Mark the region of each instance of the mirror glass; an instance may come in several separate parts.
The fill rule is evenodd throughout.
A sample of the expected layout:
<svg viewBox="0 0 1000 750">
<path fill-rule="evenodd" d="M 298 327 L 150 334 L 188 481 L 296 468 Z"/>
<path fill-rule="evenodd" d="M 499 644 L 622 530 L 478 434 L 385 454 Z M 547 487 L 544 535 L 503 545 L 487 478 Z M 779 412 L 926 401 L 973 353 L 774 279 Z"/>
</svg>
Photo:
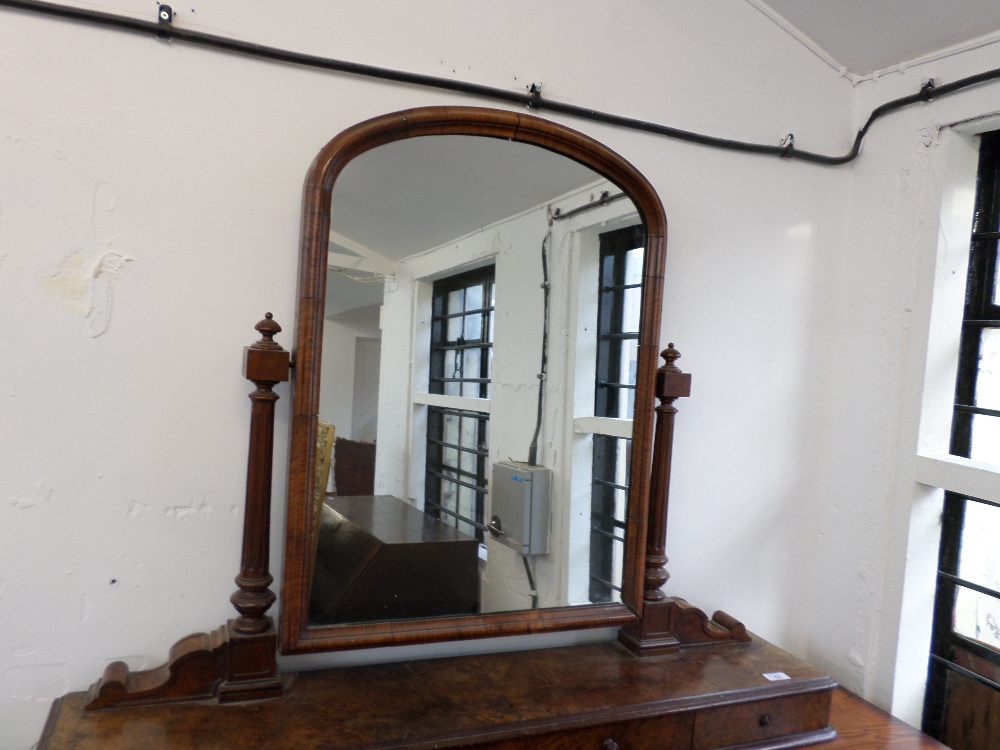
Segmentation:
<svg viewBox="0 0 1000 750">
<path fill-rule="evenodd" d="M 523 610 L 620 601 L 645 233 L 634 204 L 617 186 L 571 159 L 528 144 L 476 136 L 436 135 L 398 140 L 363 153 L 343 168 L 332 191 L 330 250 L 323 334 L 318 450 L 309 611 L 309 626 Z"/>
</svg>

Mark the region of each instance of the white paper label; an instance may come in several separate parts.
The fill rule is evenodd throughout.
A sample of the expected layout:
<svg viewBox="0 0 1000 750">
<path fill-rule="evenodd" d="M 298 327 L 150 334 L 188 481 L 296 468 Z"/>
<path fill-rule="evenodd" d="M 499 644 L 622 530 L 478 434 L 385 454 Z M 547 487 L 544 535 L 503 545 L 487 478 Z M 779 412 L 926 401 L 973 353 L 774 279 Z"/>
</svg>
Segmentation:
<svg viewBox="0 0 1000 750">
<path fill-rule="evenodd" d="M 791 680 L 791 679 L 788 675 L 783 672 L 773 672 L 769 673 L 763 673 L 763 677 L 769 681 Z"/>
</svg>

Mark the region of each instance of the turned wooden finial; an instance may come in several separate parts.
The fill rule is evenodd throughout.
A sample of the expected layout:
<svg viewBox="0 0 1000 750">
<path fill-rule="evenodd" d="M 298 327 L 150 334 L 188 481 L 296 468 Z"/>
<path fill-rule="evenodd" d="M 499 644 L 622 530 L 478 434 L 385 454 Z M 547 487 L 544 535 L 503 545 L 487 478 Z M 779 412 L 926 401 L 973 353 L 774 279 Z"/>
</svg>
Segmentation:
<svg viewBox="0 0 1000 750">
<path fill-rule="evenodd" d="M 676 366 L 675 361 L 681 357 L 680 352 L 674 347 L 674 343 L 668 343 L 668 348 L 661 352 L 661 357 L 665 360 L 665 364 L 661 368 L 662 370 L 670 372 L 681 372 L 680 368 Z"/>
<path fill-rule="evenodd" d="M 282 331 L 281 326 L 274 320 L 271 312 L 266 312 L 264 318 L 255 325 L 255 330 L 261 333 L 262 339 L 250 346 L 254 349 L 281 349 L 282 347 L 277 342 L 273 341 L 273 336 Z"/>
<path fill-rule="evenodd" d="M 669 343 L 667 348 L 660 353 L 665 362 L 657 371 L 657 383 L 656 394 L 662 405 L 671 405 L 676 398 L 688 397 L 690 393 L 691 374 L 683 372 L 675 363 L 681 356 L 680 352 L 675 348 L 673 343 Z"/>
</svg>

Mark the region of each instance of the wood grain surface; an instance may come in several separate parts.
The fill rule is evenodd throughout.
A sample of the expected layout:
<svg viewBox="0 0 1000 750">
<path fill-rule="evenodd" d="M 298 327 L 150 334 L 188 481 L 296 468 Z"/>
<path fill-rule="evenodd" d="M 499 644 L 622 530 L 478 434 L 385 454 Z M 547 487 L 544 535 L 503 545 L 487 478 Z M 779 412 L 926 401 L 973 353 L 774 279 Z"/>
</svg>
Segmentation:
<svg viewBox="0 0 1000 750">
<path fill-rule="evenodd" d="M 636 657 L 616 643 L 344 668 L 286 675 L 284 700 L 221 706 L 206 702 L 95 712 L 82 712 L 83 693 L 72 693 L 57 701 L 40 748 L 85 750 L 130 748 L 197 748 L 205 750 L 251 747 L 263 750 L 296 749 L 492 747 L 565 747 L 569 737 L 597 750 L 610 738 L 622 748 L 690 746 L 694 726 L 703 724 L 702 747 L 712 746 L 712 710 L 736 712 L 726 725 L 725 739 L 757 740 L 781 732 L 803 733 L 826 725 L 825 702 L 834 684 L 818 670 L 757 638 L 752 643 L 726 645 L 659 656 Z M 770 682 L 763 674 L 783 671 L 790 679 Z M 773 729 L 761 732 L 764 714 L 773 717 Z"/>
</svg>

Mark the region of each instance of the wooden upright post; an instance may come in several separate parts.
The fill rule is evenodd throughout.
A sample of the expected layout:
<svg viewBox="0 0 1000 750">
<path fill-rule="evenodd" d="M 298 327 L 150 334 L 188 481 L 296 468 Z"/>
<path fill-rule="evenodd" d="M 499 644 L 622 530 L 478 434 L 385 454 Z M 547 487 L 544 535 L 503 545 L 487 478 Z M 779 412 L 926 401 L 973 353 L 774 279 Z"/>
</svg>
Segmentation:
<svg viewBox="0 0 1000 750">
<path fill-rule="evenodd" d="M 240 616 L 210 633 L 196 633 L 183 638 L 171 648 L 168 661 L 158 668 L 133 673 L 121 660 L 108 665 L 102 678 L 92 686 L 85 709 L 89 710 L 217 698 L 220 703 L 281 697 L 282 688 L 276 662 L 277 638 L 273 620 L 264 614 L 276 599 L 269 587 L 274 579 L 269 572 L 269 538 L 275 401 L 274 384 L 288 380 L 291 355 L 272 339 L 281 329 L 269 312 L 254 328 L 263 335 L 260 341 L 244 349 L 243 374 L 258 386 L 250 395 L 252 409 L 241 566 L 236 582 L 239 589 L 230 597 Z"/>
<path fill-rule="evenodd" d="M 279 399 L 272 389 L 276 384 L 289 380 L 290 354 L 272 339 L 281 329 L 270 312 L 254 327 L 261 335 L 261 340 L 244 349 L 243 374 L 258 387 L 249 396 L 252 406 L 241 566 L 241 571 L 235 580 L 238 587 L 230 599 L 240 616 L 228 622 L 229 653 L 227 675 L 219 689 L 219 702 L 281 696 L 281 685 L 276 663 L 277 638 L 273 620 L 264 614 L 277 598 L 269 587 L 274 580 L 269 571 L 269 545 L 275 402 Z"/>
<path fill-rule="evenodd" d="M 674 426 L 677 409 L 672 404 L 677 398 L 690 396 L 691 375 L 683 372 L 675 364 L 680 355 L 671 342 L 661 354 L 666 363 L 657 370 L 657 397 L 661 403 L 655 408 L 656 420 L 654 435 L 654 458 L 650 482 L 650 507 L 644 579 L 644 602 L 657 602 L 666 598 L 661 588 L 670 577 L 665 568 L 668 559 L 665 554 L 665 548 Z"/>
<path fill-rule="evenodd" d="M 645 554 L 643 605 L 641 617 L 636 623 L 625 626 L 619 631 L 619 640 L 636 654 L 647 655 L 674 652 L 685 646 L 729 640 L 745 641 L 750 640 L 743 625 L 723 612 L 716 612 L 711 620 L 700 610 L 677 597 L 667 598 L 661 588 L 670 577 L 665 567 L 668 560 L 665 551 L 674 425 L 677 409 L 673 406 L 675 399 L 690 396 L 691 375 L 683 372 L 675 364 L 681 353 L 671 343 L 661 354 L 665 362 L 657 371 L 656 395 L 660 403 L 655 409 L 654 452 L 650 480 L 649 520 Z"/>
</svg>

